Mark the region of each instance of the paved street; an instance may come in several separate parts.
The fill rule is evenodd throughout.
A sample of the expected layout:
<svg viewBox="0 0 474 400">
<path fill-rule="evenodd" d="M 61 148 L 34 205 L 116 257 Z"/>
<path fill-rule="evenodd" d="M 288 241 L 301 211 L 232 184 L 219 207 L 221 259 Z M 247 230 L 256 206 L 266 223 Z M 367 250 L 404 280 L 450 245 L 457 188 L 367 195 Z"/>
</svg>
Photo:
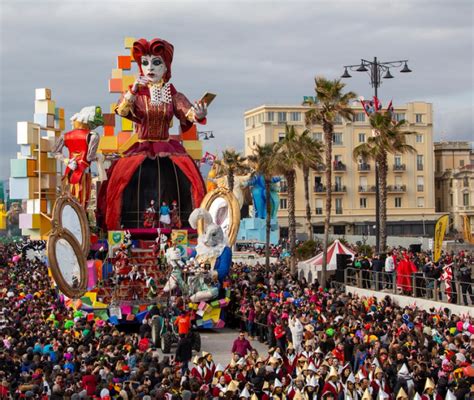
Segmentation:
<svg viewBox="0 0 474 400">
<path fill-rule="evenodd" d="M 223 329 L 217 330 L 206 330 L 201 332 L 202 347 L 202 351 L 212 352 L 215 363 L 219 363 L 224 367 L 226 367 L 230 361 L 231 357 L 231 352 L 233 341 L 238 337 L 238 331 L 227 328 Z M 264 357 L 266 356 L 268 347 L 257 340 L 252 340 L 251 345 Z M 174 355 L 176 350 L 176 346 L 173 346 L 172 351 L 169 355 Z M 159 354 L 162 355 L 161 349 Z"/>
</svg>

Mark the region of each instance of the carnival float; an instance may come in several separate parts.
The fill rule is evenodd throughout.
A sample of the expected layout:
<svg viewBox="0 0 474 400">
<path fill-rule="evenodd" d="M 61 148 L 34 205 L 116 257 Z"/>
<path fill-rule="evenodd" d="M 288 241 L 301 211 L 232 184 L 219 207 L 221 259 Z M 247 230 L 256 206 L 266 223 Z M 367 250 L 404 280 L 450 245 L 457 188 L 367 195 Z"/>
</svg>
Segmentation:
<svg viewBox="0 0 474 400">
<path fill-rule="evenodd" d="M 125 47 L 131 55 L 120 55 L 109 82 L 109 92 L 117 96 L 108 113 L 99 105 L 85 106 L 71 117 L 72 129 L 66 132 L 64 109 L 57 106 L 49 89 L 36 89 L 34 122 L 18 122 L 16 138 L 21 150 L 11 162 L 10 197 L 24 202 L 23 212 L 19 214 L 19 224 L 23 235 L 35 239 L 47 240 L 47 260 L 51 275 L 67 306 L 71 306 L 91 320 L 109 321 L 114 324 L 142 322 L 151 309 L 186 309 L 191 313 L 196 325 L 203 328 L 219 328 L 225 325 L 225 309 L 229 302 L 228 278 L 232 257 L 232 247 L 239 231 L 241 205 L 235 195 L 224 187 L 217 185 L 208 192 L 198 166 L 203 151 L 196 124 L 205 124 L 208 106 L 215 96 L 209 92 L 193 104 L 171 84 L 174 46 L 163 39 L 141 39 L 125 38 Z M 172 134 L 174 118 L 180 124 Z"/>
</svg>

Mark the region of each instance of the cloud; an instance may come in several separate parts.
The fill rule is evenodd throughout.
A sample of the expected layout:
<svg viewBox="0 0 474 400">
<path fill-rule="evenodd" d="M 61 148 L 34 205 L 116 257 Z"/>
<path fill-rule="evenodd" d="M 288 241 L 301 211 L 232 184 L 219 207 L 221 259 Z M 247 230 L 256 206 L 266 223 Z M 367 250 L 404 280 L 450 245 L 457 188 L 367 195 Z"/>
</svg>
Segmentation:
<svg viewBox="0 0 474 400">
<path fill-rule="evenodd" d="M 383 60 L 408 58 L 412 74 L 401 75 L 393 71 L 396 79 L 384 82 L 379 91 L 383 101 L 393 97 L 396 104 L 417 100 L 433 102 L 435 111 L 434 138 L 472 139 L 473 79 L 473 4 L 468 1 L 275 1 L 175 1 L 171 2 L 77 1 L 57 1 L 31 2 L 10 0 L 1 2 L 0 31 L 1 136 L 0 179 L 9 176 L 9 159 L 16 155 L 16 121 L 32 119 L 35 87 L 50 87 L 59 106 L 64 107 L 68 118 L 82 106 L 98 103 L 106 109 L 116 96 L 108 94 L 107 83 L 117 55 L 124 54 L 123 38 L 127 36 L 151 38 L 162 37 L 174 44 L 173 84 L 191 99 L 198 99 L 207 89 L 219 95 L 210 108 L 209 123 L 203 130 L 213 130 L 218 139 L 204 143 L 207 149 L 217 151 L 229 146 L 243 148 L 243 112 L 262 103 L 299 103 L 304 95 L 312 95 L 314 76 L 322 74 L 332 79 L 341 75 L 343 66 L 376 56 Z M 367 76 L 355 72 L 346 87 L 368 98 L 372 93 Z"/>
</svg>

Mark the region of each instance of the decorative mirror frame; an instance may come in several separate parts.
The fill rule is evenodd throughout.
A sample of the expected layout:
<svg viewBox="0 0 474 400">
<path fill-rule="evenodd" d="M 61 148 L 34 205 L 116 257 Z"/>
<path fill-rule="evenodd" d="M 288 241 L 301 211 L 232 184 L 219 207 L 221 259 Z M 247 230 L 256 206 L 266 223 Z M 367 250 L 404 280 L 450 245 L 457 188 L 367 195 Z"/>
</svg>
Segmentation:
<svg viewBox="0 0 474 400">
<path fill-rule="evenodd" d="M 238 201 L 234 194 L 228 189 L 224 187 L 219 187 L 209 192 L 208 192 L 202 201 L 200 207 L 205 209 L 209 211 L 212 204 L 216 199 L 221 197 L 226 200 L 229 208 L 229 223 L 228 242 L 230 246 L 234 245 L 236 241 L 239 229 L 241 216 L 240 211 L 240 206 Z M 198 224 L 198 235 L 202 234 L 203 230 L 203 223 L 201 219 Z"/>
<path fill-rule="evenodd" d="M 61 292 L 70 298 L 79 298 L 87 291 L 88 273 L 86 262 L 86 258 L 79 243 L 72 233 L 65 229 L 58 228 L 49 236 L 48 241 L 47 251 L 49 262 L 49 266 L 54 279 Z M 66 240 L 71 246 L 78 260 L 80 271 L 80 279 L 78 288 L 73 288 L 65 279 L 61 271 L 57 257 L 56 250 L 56 243 L 61 239 Z"/>
<path fill-rule="evenodd" d="M 58 226 L 64 229 L 68 229 L 63 226 L 62 216 L 62 212 L 64 208 L 68 205 L 73 208 L 76 212 L 81 226 L 82 238 L 82 244 L 79 244 L 82 249 L 83 254 L 88 255 L 90 248 L 90 231 L 89 224 L 86 213 L 83 207 L 76 199 L 71 196 L 66 194 L 58 197 L 55 203 L 53 211 L 53 223 Z"/>
</svg>

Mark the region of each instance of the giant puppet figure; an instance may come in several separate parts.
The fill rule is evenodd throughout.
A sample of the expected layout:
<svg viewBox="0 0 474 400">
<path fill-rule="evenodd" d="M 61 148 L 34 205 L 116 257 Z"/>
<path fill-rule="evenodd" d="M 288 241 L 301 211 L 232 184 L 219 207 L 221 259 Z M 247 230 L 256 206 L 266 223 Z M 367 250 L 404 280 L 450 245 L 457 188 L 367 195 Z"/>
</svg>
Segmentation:
<svg viewBox="0 0 474 400">
<path fill-rule="evenodd" d="M 134 122 L 134 130 L 137 135 L 137 142 L 126 151 L 123 157 L 115 162 L 109 170 L 109 178 L 106 185 L 102 185 L 101 194 L 102 204 L 98 205 L 105 220 L 103 225 L 108 229 L 136 227 L 135 222 L 128 220 L 126 215 L 136 215 L 136 211 L 143 209 L 145 199 L 153 198 L 158 199 L 158 204 L 165 200 L 169 205 L 176 198 L 182 199 L 178 207 L 186 213 L 199 206 L 205 194 L 204 182 L 197 166 L 179 142 L 170 138 L 169 131 L 174 116 L 179 120 L 181 131 L 187 131 L 195 122 L 206 123 L 207 105 L 203 103 L 193 104 L 170 83 L 174 46 L 162 39 L 145 40 L 141 39 L 133 43 L 132 54 L 139 68 L 139 76 L 120 99 L 115 110 L 118 115 Z"/>
<path fill-rule="evenodd" d="M 69 186 L 70 193 L 86 208 L 90 195 L 91 185 L 90 166 L 91 162 L 95 160 L 100 138 L 98 134 L 92 131 L 99 126 L 103 125 L 103 115 L 100 107 L 96 106 L 89 106 L 83 108 L 80 112 L 75 114 L 70 118 L 74 129 L 59 137 L 55 144 L 53 151 L 56 157 L 64 162 L 66 166 L 63 178 L 63 184 Z M 64 157 L 62 152 L 65 146 L 68 150 L 69 154 L 68 158 Z"/>
</svg>

